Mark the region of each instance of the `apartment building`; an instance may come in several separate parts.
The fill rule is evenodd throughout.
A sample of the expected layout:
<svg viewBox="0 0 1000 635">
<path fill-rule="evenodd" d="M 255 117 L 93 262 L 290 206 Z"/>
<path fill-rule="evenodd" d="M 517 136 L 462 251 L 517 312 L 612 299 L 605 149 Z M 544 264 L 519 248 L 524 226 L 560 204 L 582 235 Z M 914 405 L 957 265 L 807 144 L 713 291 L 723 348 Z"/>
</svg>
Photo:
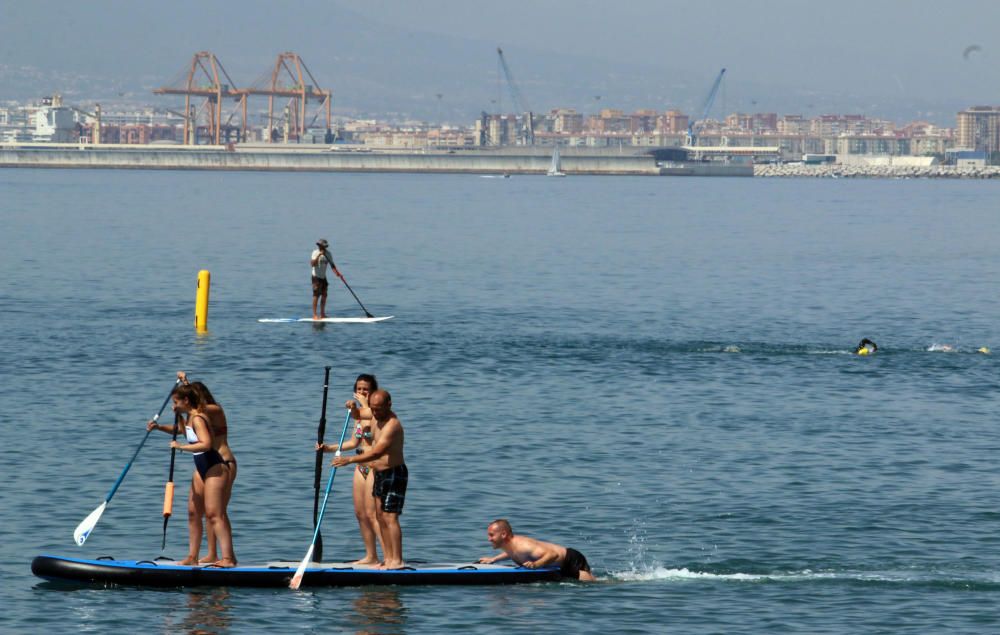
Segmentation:
<svg viewBox="0 0 1000 635">
<path fill-rule="evenodd" d="M 1000 106 L 973 106 L 957 114 L 957 125 L 956 146 L 963 149 L 983 151 L 990 154 L 1000 151 Z"/>
</svg>

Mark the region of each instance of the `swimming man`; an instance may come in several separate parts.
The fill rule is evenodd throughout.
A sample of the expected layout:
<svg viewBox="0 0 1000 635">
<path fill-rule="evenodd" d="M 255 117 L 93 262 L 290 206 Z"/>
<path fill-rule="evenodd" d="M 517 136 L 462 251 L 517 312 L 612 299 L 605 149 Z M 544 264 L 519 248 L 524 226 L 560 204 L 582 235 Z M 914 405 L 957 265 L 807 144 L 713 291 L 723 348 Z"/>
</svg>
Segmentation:
<svg viewBox="0 0 1000 635">
<path fill-rule="evenodd" d="M 498 518 L 487 527 L 487 537 L 493 547 L 503 551 L 495 556 L 479 558 L 478 563 L 490 564 L 509 558 L 519 565 L 528 568 L 535 568 L 559 564 L 562 576 L 589 582 L 596 579 L 592 574 L 589 564 L 583 554 L 574 549 L 514 534 L 508 520 Z"/>
</svg>

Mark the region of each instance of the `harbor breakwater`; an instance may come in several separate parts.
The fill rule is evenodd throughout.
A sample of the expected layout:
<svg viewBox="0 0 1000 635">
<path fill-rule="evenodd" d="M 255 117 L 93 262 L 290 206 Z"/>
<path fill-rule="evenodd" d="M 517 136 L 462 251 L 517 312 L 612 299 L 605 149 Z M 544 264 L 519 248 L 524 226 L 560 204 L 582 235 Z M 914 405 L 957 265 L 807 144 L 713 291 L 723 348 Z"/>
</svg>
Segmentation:
<svg viewBox="0 0 1000 635">
<path fill-rule="evenodd" d="M 807 165 L 792 163 L 785 164 L 758 164 L 754 166 L 754 177 L 800 177 L 823 178 L 913 178 L 982 179 L 993 179 L 1000 178 L 1000 166 L 987 166 L 983 167 L 934 165 L 925 166 L 885 165 L 849 165 L 837 164 Z"/>
<path fill-rule="evenodd" d="M 459 173 L 505 175 L 524 174 L 545 174 L 551 166 L 550 151 L 540 148 L 523 150 L 519 152 L 479 150 L 433 151 L 381 151 L 357 149 L 283 147 L 279 148 L 203 146 L 189 147 L 167 146 L 90 146 L 70 144 L 0 147 L 0 167 L 201 170 L 438 173 Z M 718 163 L 687 163 L 659 164 L 652 155 L 643 153 L 630 154 L 578 151 L 569 151 L 561 157 L 560 170 L 569 175 L 714 176 L 753 176 L 753 166 Z"/>
<path fill-rule="evenodd" d="M 490 175 L 544 175 L 551 166 L 551 150 L 543 147 L 460 150 L 371 149 L 357 146 L 218 146 L 100 146 L 69 144 L 0 145 L 0 168 L 64 168 L 271 171 L 440 173 L 460 173 Z M 810 165 L 798 163 L 768 164 L 732 163 L 721 161 L 659 162 L 645 149 L 633 148 L 626 152 L 607 148 L 569 148 L 561 151 L 560 170 L 569 175 L 704 176 L 738 176 L 816 178 L 906 178 L 1000 179 L 1000 166 L 893 165 L 889 164 L 832 164 Z"/>
</svg>

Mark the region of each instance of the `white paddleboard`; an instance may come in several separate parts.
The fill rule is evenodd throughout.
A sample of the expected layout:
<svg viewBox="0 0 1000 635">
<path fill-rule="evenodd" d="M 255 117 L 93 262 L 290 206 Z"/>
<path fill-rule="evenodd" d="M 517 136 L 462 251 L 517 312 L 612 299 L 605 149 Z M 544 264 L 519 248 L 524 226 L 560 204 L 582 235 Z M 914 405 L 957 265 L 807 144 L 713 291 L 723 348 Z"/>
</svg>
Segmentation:
<svg viewBox="0 0 1000 635">
<path fill-rule="evenodd" d="M 318 319 L 306 318 L 266 318 L 258 319 L 258 322 L 265 323 L 293 323 L 298 322 L 321 323 L 372 323 L 379 322 L 393 318 L 395 316 L 383 316 L 370 318 L 358 317 L 330 317 Z"/>
</svg>

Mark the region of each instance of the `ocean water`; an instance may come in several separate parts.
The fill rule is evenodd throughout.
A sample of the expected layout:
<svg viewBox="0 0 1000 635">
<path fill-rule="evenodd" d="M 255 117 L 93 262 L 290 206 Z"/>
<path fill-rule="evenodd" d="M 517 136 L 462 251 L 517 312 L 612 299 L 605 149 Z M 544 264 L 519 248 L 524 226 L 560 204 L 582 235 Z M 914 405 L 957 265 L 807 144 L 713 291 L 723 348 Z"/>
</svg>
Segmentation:
<svg viewBox="0 0 1000 635">
<path fill-rule="evenodd" d="M 567 631 L 631 633 L 985 633 L 1000 630 L 1000 524 L 998 464 L 1000 219 L 993 182 L 572 177 L 491 179 L 473 176 L 0 170 L 0 377 L 4 448 L 0 455 L 1 632 L 161 632 L 554 633 Z M 464 561 L 492 553 L 484 533 L 489 520 L 506 516 L 518 532 L 576 547 L 587 556 L 602 582 L 485 587 L 422 587 L 284 590 L 227 589 L 157 590 L 54 585 L 32 576 L 29 561 L 39 553 L 145 559 L 160 555 L 162 491 L 169 463 L 168 436 L 151 436 L 87 543 L 75 547 L 71 531 L 105 497 L 181 368 L 208 384 L 226 409 L 240 469 L 230 509 L 237 555 L 243 563 L 302 559 L 311 538 L 314 444 L 326 364 L 332 367 L 328 438 L 338 435 L 354 376 L 371 371 L 390 392 L 404 427 L 411 482 L 402 522 L 408 559 Z M 309 315 L 309 251 L 319 237 L 328 237 L 336 262 L 368 310 L 396 318 L 376 325 L 259 324 L 257 318 Z M 336 480 L 323 530 L 325 559 L 357 558 L 361 552 L 346 474 Z M 183 485 L 191 468 L 184 454 L 165 554 L 179 558 L 186 550 Z M 197 271 L 212 272 L 209 333 L 198 335 L 192 325 Z M 354 299 L 333 280 L 330 313 L 361 316 Z M 849 354 L 863 336 L 881 347 L 870 359 Z"/>
</svg>

